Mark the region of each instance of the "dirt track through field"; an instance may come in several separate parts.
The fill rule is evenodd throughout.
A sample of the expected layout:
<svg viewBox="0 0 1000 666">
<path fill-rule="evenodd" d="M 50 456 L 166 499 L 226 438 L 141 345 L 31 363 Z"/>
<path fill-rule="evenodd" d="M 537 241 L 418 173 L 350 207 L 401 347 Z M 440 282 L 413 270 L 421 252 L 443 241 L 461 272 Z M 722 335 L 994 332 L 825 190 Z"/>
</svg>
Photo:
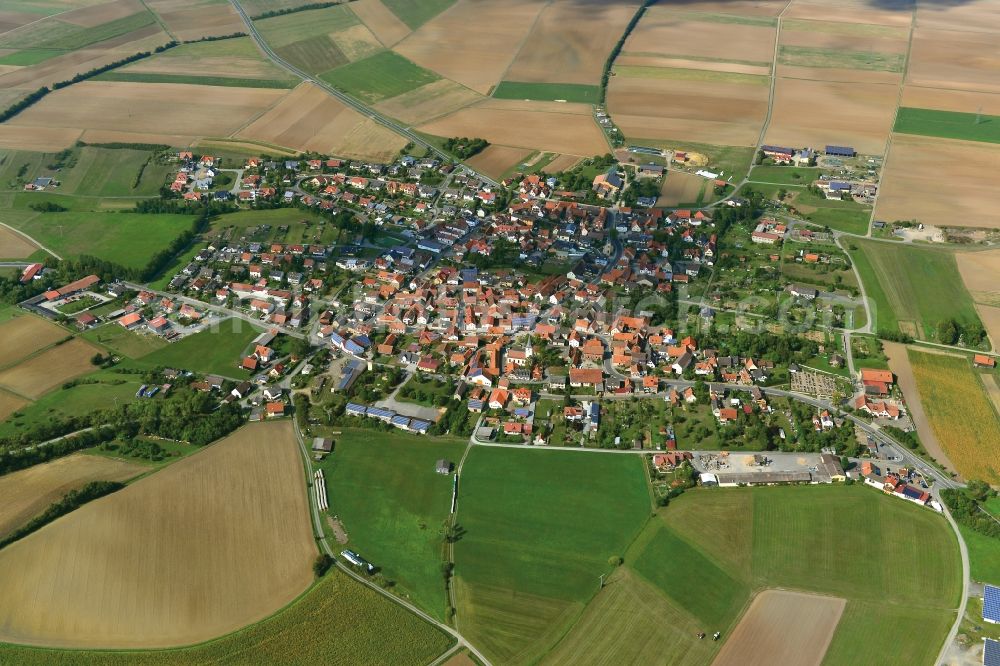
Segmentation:
<svg viewBox="0 0 1000 666">
<path fill-rule="evenodd" d="M 778 664 L 785 666 L 819 666 L 822 662 L 846 604 L 845 599 L 781 590 L 765 590 L 755 598 L 714 661 L 712 666 L 771 666 Z"/>
<path fill-rule="evenodd" d="M 903 393 L 908 413 L 916 428 L 921 443 L 929 455 L 948 470 L 955 471 L 955 467 L 945 453 L 934 432 L 923 408 L 920 395 L 909 359 L 906 346 L 900 343 L 884 341 L 883 346 L 890 369 L 896 377 L 898 386 Z"/>
<path fill-rule="evenodd" d="M 314 580 L 310 565 L 317 552 L 309 522 L 305 481 L 291 424 L 288 420 L 247 426 L 227 438 L 109 496 L 90 503 L 0 551 L 0 640 L 34 645 L 89 648 L 147 648 L 177 646 L 209 640 L 268 616 L 298 596 Z"/>
</svg>

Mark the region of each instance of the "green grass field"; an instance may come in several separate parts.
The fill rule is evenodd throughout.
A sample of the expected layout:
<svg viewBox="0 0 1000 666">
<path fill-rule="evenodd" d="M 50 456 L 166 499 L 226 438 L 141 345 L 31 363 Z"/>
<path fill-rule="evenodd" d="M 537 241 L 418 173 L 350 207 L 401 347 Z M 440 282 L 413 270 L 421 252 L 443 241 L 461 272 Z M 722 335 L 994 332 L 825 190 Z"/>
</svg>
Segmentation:
<svg viewBox="0 0 1000 666">
<path fill-rule="evenodd" d="M 56 663 L 72 666 L 95 664 L 110 666 L 170 666 L 176 664 L 217 664 L 266 665 L 278 663 L 325 664 L 336 666 L 355 666 L 359 664 L 381 664 L 397 666 L 424 666 L 449 649 L 454 642 L 451 638 L 391 601 L 335 571 L 331 572 L 289 606 L 263 621 L 213 641 L 188 648 L 142 652 L 104 651 L 64 651 L 0 644 L 0 661 L 30 666 Z"/>
<path fill-rule="evenodd" d="M 871 71 L 902 72 L 905 61 L 905 54 L 869 52 L 857 52 L 828 48 L 780 45 L 777 62 L 784 65 L 814 68 L 842 68 Z"/>
<path fill-rule="evenodd" d="M 544 101 L 560 101 L 596 104 L 599 100 L 599 87 L 595 85 L 580 84 L 540 83 L 501 81 L 493 91 L 492 96 L 496 98 L 507 99 L 526 99 Z"/>
<path fill-rule="evenodd" d="M 212 373 L 234 378 L 242 378 L 248 376 L 247 372 L 238 367 L 248 346 L 261 332 L 247 322 L 233 317 L 219 324 L 216 330 L 207 330 L 191 335 L 143 357 L 142 361 L 144 365 L 170 367 L 204 373 Z"/>
<path fill-rule="evenodd" d="M 852 200 L 828 200 L 824 196 L 804 188 L 798 189 L 793 200 L 793 204 L 804 219 L 837 230 L 860 235 L 866 234 L 872 211 L 870 206 L 860 204 Z"/>
<path fill-rule="evenodd" d="M 303 11 L 255 21 L 256 27 L 272 48 L 281 47 L 312 37 L 334 33 L 359 24 L 360 21 L 347 4 L 319 9 Z"/>
<path fill-rule="evenodd" d="M 322 79 L 341 90 L 366 102 L 371 103 L 399 95 L 440 79 L 438 75 L 415 64 L 403 57 L 391 51 L 384 51 L 358 61 L 338 67 L 322 74 Z"/>
<path fill-rule="evenodd" d="M 142 334 L 130 331 L 115 322 L 85 331 L 81 337 L 95 343 L 105 347 L 118 354 L 133 359 L 139 359 L 170 344 L 155 334 Z"/>
<path fill-rule="evenodd" d="M 193 218 L 187 215 L 86 211 L 70 211 L 58 213 L 44 213 L 22 220 L 11 219 L 8 223 L 65 257 L 88 255 L 111 261 L 130 268 L 140 268 L 146 265 L 153 256 L 191 226 Z"/>
<path fill-rule="evenodd" d="M 294 81 L 286 80 L 224 77 L 141 72 L 112 71 L 99 75 L 95 80 L 149 83 L 184 84 L 230 87 L 292 89 L 295 85 Z"/>
<path fill-rule="evenodd" d="M 775 183 L 777 184 L 806 186 L 819 178 L 825 171 L 815 168 L 762 165 L 753 167 L 750 176 L 751 182 Z"/>
<path fill-rule="evenodd" d="M 1000 116 L 978 114 L 973 112 L 956 112 L 904 107 L 899 107 L 893 130 L 899 133 L 992 143 L 1000 143 Z"/>
<path fill-rule="evenodd" d="M 79 26 L 51 17 L 0 37 L 0 47 L 5 49 L 36 48 L 71 51 L 122 35 L 152 24 L 155 20 L 151 12 L 144 10 L 128 16 L 92 27 Z"/>
<path fill-rule="evenodd" d="M 60 388 L 44 396 L 19 410 L 20 416 L 12 416 L 0 424 L 0 437 L 11 435 L 24 431 L 37 424 L 59 417 L 84 415 L 94 411 L 114 407 L 116 401 L 121 404 L 135 400 L 135 394 L 141 383 L 140 376 L 135 375 L 114 373 L 110 371 L 101 371 L 80 378 L 80 381 L 95 380 L 99 383 L 82 383 L 67 389 Z"/>
<path fill-rule="evenodd" d="M 971 570 L 970 576 L 975 581 L 1000 585 L 1000 539 L 991 538 L 963 526 L 959 526 L 968 550 Z"/>
<path fill-rule="evenodd" d="M 340 517 L 350 539 L 348 545 L 381 568 L 386 578 L 396 582 L 395 592 L 407 598 L 441 621 L 446 618 L 447 601 L 442 573 L 444 526 L 450 512 L 453 476 L 436 474 L 435 463 L 442 458 L 457 464 L 468 442 L 453 438 L 428 438 L 396 431 L 385 433 L 359 429 L 345 429 L 342 435 L 334 437 L 336 449 L 319 467 L 325 470 L 331 515 Z"/>
<path fill-rule="evenodd" d="M 951 252 L 933 249 L 857 239 L 852 238 L 846 242 L 848 248 L 859 248 L 849 252 L 852 260 L 858 268 L 868 296 L 875 304 L 873 315 L 877 330 L 902 330 L 919 338 L 933 341 L 939 321 L 952 317 L 961 324 L 971 324 L 979 321 L 973 302 L 958 273 L 955 257 Z"/>
<path fill-rule="evenodd" d="M 885 497 L 870 488 L 835 486 L 697 490 L 674 500 L 644 531 L 626 557 L 626 563 L 688 614 L 727 635 L 750 598 L 750 591 L 778 587 L 839 596 L 849 601 L 824 664 L 889 663 L 930 663 L 949 629 L 961 587 L 957 544 L 945 520 L 931 511 Z M 881 650 L 880 643 L 902 646 L 887 656 Z M 696 637 L 685 634 L 681 640 L 698 644 Z"/>
<path fill-rule="evenodd" d="M 641 461 L 633 456 L 571 454 L 549 451 L 477 448 L 470 453 L 462 474 L 457 522 L 465 532 L 455 546 L 459 622 L 460 630 L 496 661 L 504 663 L 530 662 L 540 657 L 555 642 L 598 590 L 599 575 L 611 572 L 610 556 L 622 556 L 649 516 L 650 502 Z"/>
<path fill-rule="evenodd" d="M 767 27 L 772 27 L 777 25 L 777 19 L 768 17 L 743 16 L 732 14 L 717 13 L 697 11 L 688 11 L 678 10 L 676 13 L 678 18 L 685 20 L 714 23 L 733 24 Z"/>
<path fill-rule="evenodd" d="M 37 64 L 56 56 L 61 55 L 66 52 L 58 49 L 49 49 L 33 48 L 14 52 L 6 55 L 0 58 L 0 65 L 27 66 Z"/>
<path fill-rule="evenodd" d="M 413 30 L 415 30 L 432 18 L 454 4 L 456 0 L 383 0 L 383 4 L 388 8 L 404 23 Z"/>
<path fill-rule="evenodd" d="M 62 184 L 59 189 L 59 193 L 84 195 L 88 197 L 117 197 L 121 196 L 156 197 L 170 173 L 171 178 L 177 165 L 160 163 L 150 151 L 127 149 L 110 149 L 87 146 L 79 149 L 74 167 L 63 170 L 59 175 Z M 94 203 L 91 201 L 80 201 L 85 205 Z M 140 170 L 142 174 L 136 183 Z"/>
</svg>

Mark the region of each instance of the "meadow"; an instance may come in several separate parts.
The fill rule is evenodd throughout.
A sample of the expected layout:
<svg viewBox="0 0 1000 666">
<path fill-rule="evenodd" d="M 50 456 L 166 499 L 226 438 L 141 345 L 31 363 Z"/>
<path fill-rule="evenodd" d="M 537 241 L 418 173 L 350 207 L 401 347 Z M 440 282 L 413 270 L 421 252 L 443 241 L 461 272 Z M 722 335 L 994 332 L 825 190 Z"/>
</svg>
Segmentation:
<svg viewBox="0 0 1000 666">
<path fill-rule="evenodd" d="M 869 662 L 901 664 L 932 661 L 949 627 L 960 590 L 957 543 L 946 523 L 933 512 L 882 496 L 869 488 L 834 486 L 794 487 L 747 489 L 715 489 L 690 492 L 677 499 L 649 524 L 625 557 L 628 566 L 651 582 L 677 606 L 696 618 L 703 629 L 717 628 L 727 635 L 753 591 L 777 587 L 847 598 L 847 607 L 824 663 L 837 665 Z M 883 643 L 895 646 L 890 657 L 879 651 Z M 684 640 L 698 643 L 692 635 Z"/>
<path fill-rule="evenodd" d="M 510 449 L 475 448 L 467 459 L 462 473 L 457 520 L 462 536 L 454 546 L 459 629 L 492 658 L 505 663 L 521 663 L 540 658 L 566 630 L 599 588 L 599 575 L 612 572 L 611 557 L 621 557 L 648 518 L 650 503 L 641 460 L 632 456 L 594 455 Z"/>
<path fill-rule="evenodd" d="M 875 307 L 873 314 L 877 330 L 901 330 L 918 338 L 931 340 L 935 338 L 937 325 L 943 320 L 951 318 L 963 325 L 979 323 L 973 302 L 958 273 L 955 257 L 951 252 L 912 246 L 903 246 L 885 242 L 866 241 L 852 238 L 847 243 L 851 258 L 859 272 L 869 298 L 873 300 Z"/>
<path fill-rule="evenodd" d="M 548 83 L 501 81 L 493 91 L 492 96 L 496 98 L 507 99 L 522 99 L 542 101 L 561 101 L 577 103 L 595 104 L 599 102 L 600 89 L 595 85 L 564 83 Z"/>
<path fill-rule="evenodd" d="M 450 513 L 453 475 L 436 474 L 435 462 L 443 458 L 457 465 L 467 442 L 454 438 L 427 438 L 396 431 L 382 433 L 359 429 L 344 429 L 340 436 L 336 436 L 334 453 L 317 467 L 325 470 L 331 515 L 339 517 L 349 537 L 348 546 L 378 565 L 386 578 L 396 583 L 394 590 L 443 622 L 446 617 L 447 601 L 441 567 L 443 563 L 444 524 Z"/>
<path fill-rule="evenodd" d="M 83 332 L 82 337 L 87 340 L 105 347 L 113 352 L 132 359 L 137 359 L 169 345 L 161 336 L 151 333 L 142 333 L 131 331 L 115 323 L 111 323 Z"/>
<path fill-rule="evenodd" d="M 1000 585 L 1000 543 L 997 539 L 986 536 L 960 525 L 960 529 L 968 550 L 970 562 L 970 576 L 972 580 L 988 583 L 995 585 Z"/>
<path fill-rule="evenodd" d="M 392 51 L 384 51 L 358 61 L 344 65 L 323 73 L 320 78 L 337 88 L 368 103 L 373 103 L 405 93 L 438 80 L 438 75 L 417 65 Z"/>
<path fill-rule="evenodd" d="M 180 649 L 142 652 L 106 651 L 58 651 L 0 643 L 0 660 L 27 666 L 52 664 L 54 660 L 67 666 L 81 666 L 99 663 L 105 666 L 169 666 L 202 663 L 263 666 L 283 662 L 327 664 L 335 666 L 355 666 L 359 664 L 380 664 L 398 666 L 425 666 L 453 645 L 452 639 L 386 598 L 333 570 L 286 608 L 263 621 L 207 643 Z"/>
<path fill-rule="evenodd" d="M 72 168 L 63 171 L 58 175 L 62 183 L 58 192 L 65 194 L 76 194 L 88 197 L 118 197 L 122 196 L 153 197 L 158 196 L 161 187 L 165 184 L 168 174 L 172 175 L 176 165 L 160 163 L 151 151 L 130 149 L 112 149 L 87 146 L 80 148 Z M 21 204 L 24 199 L 18 199 Z"/>
<path fill-rule="evenodd" d="M 816 224 L 826 226 L 836 230 L 859 235 L 865 235 L 868 230 L 869 223 L 872 213 L 872 208 L 858 203 L 852 200 L 830 200 L 807 189 L 799 189 L 798 191 L 792 190 L 794 194 L 793 204 L 802 217 Z"/>
<path fill-rule="evenodd" d="M 993 406 L 972 369 L 967 358 L 926 353 L 908 349 L 908 355 L 923 407 L 935 436 L 961 475 L 967 479 L 983 479 L 992 484 L 1000 484 L 1000 421 Z"/>
<path fill-rule="evenodd" d="M 235 378 L 242 378 L 248 376 L 247 372 L 239 368 L 244 353 L 250 344 L 261 332 L 252 325 L 242 319 L 230 318 L 209 329 L 193 334 L 145 356 L 141 359 L 142 365 L 170 367 L 204 373 L 212 373 Z"/>
<path fill-rule="evenodd" d="M 144 10 L 128 16 L 91 27 L 80 26 L 51 17 L 20 30 L 14 31 L 7 35 L 0 35 L 0 48 L 8 49 L 31 48 L 42 48 L 72 51 L 140 29 L 155 22 L 154 16 L 148 11 Z"/>
<path fill-rule="evenodd" d="M 867 71 L 881 71 L 897 73 L 902 72 L 905 59 L 904 54 L 848 51 L 840 49 L 800 46 L 780 45 L 777 63 L 785 65 L 810 68 L 844 68 Z"/>
<path fill-rule="evenodd" d="M 1000 116 L 960 112 L 904 107 L 900 107 L 893 130 L 898 133 L 991 143 L 1000 143 Z"/>
<path fill-rule="evenodd" d="M 124 212 L 82 211 L 43 213 L 27 219 L 11 220 L 10 224 L 65 257 L 89 255 L 130 268 L 143 268 L 156 253 L 160 251 L 191 226 L 193 218 L 187 215 L 167 214 L 144 214 Z"/>
<path fill-rule="evenodd" d="M 141 649 L 187 645 L 212 639 L 263 619 L 296 599 L 313 581 L 312 563 L 317 553 L 308 516 L 307 492 L 297 445 L 288 420 L 247 426 L 226 438 L 119 491 L 84 506 L 0 551 L 0 587 L 9 603 L 1 610 L 0 637 L 5 641 L 57 647 Z"/>
</svg>

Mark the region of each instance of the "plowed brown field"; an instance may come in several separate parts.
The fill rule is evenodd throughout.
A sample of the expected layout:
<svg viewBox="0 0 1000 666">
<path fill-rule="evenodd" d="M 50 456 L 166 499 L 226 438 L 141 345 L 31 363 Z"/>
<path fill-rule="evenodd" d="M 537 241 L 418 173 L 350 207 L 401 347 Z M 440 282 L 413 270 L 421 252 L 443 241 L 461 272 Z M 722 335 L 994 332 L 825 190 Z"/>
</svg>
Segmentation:
<svg viewBox="0 0 1000 666">
<path fill-rule="evenodd" d="M 713 666 L 770 666 L 774 664 L 794 664 L 798 666 L 819 666 L 823 660 L 846 604 L 844 599 L 787 591 L 765 590 L 756 597 L 713 662 Z"/>
<path fill-rule="evenodd" d="M 293 600 L 314 579 L 310 565 L 316 553 L 309 521 L 306 489 L 299 454 L 289 421 L 246 426 L 222 441 L 120 491 L 90 503 L 0 551 L 0 586 L 6 602 L 0 606 L 0 639 L 11 642 L 63 647 L 151 648 L 182 645 L 208 640 L 266 617 Z"/>
</svg>

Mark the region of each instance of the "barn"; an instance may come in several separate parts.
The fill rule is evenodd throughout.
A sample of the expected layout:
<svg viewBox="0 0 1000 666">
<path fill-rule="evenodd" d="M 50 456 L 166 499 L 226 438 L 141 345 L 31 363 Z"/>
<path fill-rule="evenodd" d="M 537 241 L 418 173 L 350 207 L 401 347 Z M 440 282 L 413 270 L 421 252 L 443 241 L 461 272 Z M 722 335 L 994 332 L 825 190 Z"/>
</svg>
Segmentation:
<svg viewBox="0 0 1000 666">
<path fill-rule="evenodd" d="M 853 147 L 843 146 L 827 145 L 824 152 L 828 155 L 842 157 L 853 157 L 857 154 Z"/>
</svg>

